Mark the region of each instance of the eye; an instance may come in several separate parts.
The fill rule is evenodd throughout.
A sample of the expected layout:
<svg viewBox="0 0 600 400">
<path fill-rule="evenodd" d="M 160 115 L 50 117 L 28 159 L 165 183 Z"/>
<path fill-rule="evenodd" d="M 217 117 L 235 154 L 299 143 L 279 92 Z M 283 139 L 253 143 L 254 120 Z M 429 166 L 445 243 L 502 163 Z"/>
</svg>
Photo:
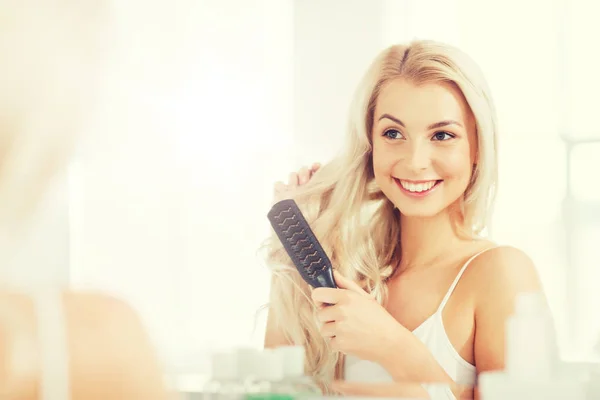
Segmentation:
<svg viewBox="0 0 600 400">
<path fill-rule="evenodd" d="M 401 133 L 397 130 L 393 129 L 389 129 L 384 132 L 383 136 L 392 139 L 402 139 L 403 137 Z"/>
<path fill-rule="evenodd" d="M 441 131 L 443 132 L 438 132 L 433 135 L 432 140 L 439 141 L 445 141 L 454 138 L 455 136 L 447 132 L 445 132 Z"/>
</svg>

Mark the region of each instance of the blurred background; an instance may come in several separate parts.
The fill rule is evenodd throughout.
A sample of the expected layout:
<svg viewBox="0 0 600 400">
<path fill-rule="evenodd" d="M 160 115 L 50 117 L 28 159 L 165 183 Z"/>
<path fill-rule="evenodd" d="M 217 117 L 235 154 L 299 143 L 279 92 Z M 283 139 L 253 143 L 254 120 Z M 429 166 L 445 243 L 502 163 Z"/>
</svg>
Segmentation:
<svg viewBox="0 0 600 400">
<path fill-rule="evenodd" d="M 600 130 L 596 117 L 600 87 L 597 45 L 600 29 L 595 19 L 600 7 L 595 1 L 573 0 L 482 1 L 470 0 L 112 0 L 113 42 L 108 58 L 109 73 L 103 85 L 103 99 L 86 122 L 85 137 L 68 172 L 57 179 L 35 221 L 34 229 L 9 271 L 12 281 L 52 282 L 107 290 L 129 300 L 140 311 L 170 371 L 185 368 L 200 361 L 207 348 L 262 344 L 265 315 L 256 312 L 268 300 L 268 272 L 257 252 L 270 229 L 266 218 L 274 181 L 285 179 L 290 171 L 315 161 L 328 162 L 343 139 L 351 95 L 371 59 L 386 46 L 420 37 L 454 43 L 472 56 L 484 70 L 495 97 L 501 129 L 499 194 L 490 233 L 493 240 L 522 248 L 533 258 L 540 272 L 557 321 L 562 354 L 567 359 L 584 359 L 600 332 L 600 183 Z"/>
</svg>

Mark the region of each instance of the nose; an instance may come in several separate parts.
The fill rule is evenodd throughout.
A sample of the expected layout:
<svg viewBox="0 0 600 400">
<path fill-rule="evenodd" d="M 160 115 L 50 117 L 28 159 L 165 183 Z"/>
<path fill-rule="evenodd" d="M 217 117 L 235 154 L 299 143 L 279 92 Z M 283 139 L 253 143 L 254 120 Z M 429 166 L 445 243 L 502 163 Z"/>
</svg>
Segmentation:
<svg viewBox="0 0 600 400">
<path fill-rule="evenodd" d="M 415 172 L 423 171 L 429 167 L 431 162 L 431 157 L 430 150 L 426 143 L 422 143 L 421 141 L 414 141 L 410 147 L 409 152 L 406 158 L 408 168 Z"/>
</svg>

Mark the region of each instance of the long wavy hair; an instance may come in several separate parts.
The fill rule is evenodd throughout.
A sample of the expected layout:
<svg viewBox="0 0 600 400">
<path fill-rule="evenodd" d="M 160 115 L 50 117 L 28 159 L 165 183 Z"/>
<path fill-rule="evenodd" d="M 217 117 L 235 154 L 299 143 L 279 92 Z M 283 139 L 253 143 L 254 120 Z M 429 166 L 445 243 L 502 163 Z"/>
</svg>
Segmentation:
<svg viewBox="0 0 600 400">
<path fill-rule="evenodd" d="M 356 281 L 382 305 L 387 294 L 386 283 L 399 259 L 400 213 L 375 184 L 372 162 L 372 131 L 375 107 L 381 88 L 388 82 L 401 78 L 418 85 L 428 83 L 452 83 L 461 91 L 476 120 L 478 153 L 470 184 L 459 202 L 459 216 L 454 223 L 461 235 L 472 238 L 480 238 L 488 219 L 495 192 L 497 173 L 496 117 L 489 88 L 477 65 L 459 49 L 445 44 L 431 41 L 416 41 L 406 45 L 394 45 L 381 52 L 372 63 L 359 85 L 352 102 L 347 137 L 343 151 L 329 163 L 323 166 L 306 185 L 300 187 L 293 197 L 299 205 L 335 268 L 347 277 Z M 315 377 L 328 393 L 328 382 L 334 377 L 343 378 L 343 355 L 330 350 L 320 333 L 315 308 L 310 298 L 310 288 L 300 277 L 279 241 L 274 234 L 268 242 L 268 263 L 273 272 L 269 311 L 278 328 L 290 342 L 306 348 L 306 372 Z"/>
</svg>

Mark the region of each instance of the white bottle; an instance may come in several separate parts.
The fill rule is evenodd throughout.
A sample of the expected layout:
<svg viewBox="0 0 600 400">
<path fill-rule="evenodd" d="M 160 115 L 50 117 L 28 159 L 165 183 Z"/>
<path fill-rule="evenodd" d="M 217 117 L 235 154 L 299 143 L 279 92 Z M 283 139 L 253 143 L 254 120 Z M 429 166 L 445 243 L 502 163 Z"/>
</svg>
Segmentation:
<svg viewBox="0 0 600 400">
<path fill-rule="evenodd" d="M 255 380 L 250 393 L 247 393 L 246 399 L 253 400 L 291 400 L 291 396 L 287 394 L 285 389 L 282 384 L 283 374 L 281 354 L 271 349 L 266 349 L 256 355 L 255 374 Z"/>
<path fill-rule="evenodd" d="M 597 341 L 592 351 L 592 357 L 589 369 L 588 382 L 586 390 L 587 400 L 600 399 L 600 335 L 598 335 Z"/>
<path fill-rule="evenodd" d="M 305 354 L 305 350 L 303 346 L 282 346 L 275 350 L 281 354 L 283 370 L 283 385 L 287 391 L 296 398 L 311 397 L 322 394 L 322 392 L 313 380 L 304 374 Z"/>
<path fill-rule="evenodd" d="M 244 391 L 246 394 L 251 393 L 257 392 L 256 385 L 257 366 L 260 362 L 260 355 L 259 351 L 253 348 L 245 347 L 241 347 L 236 350 L 237 364 L 237 380 L 242 383 L 244 387 Z"/>
<path fill-rule="evenodd" d="M 555 330 L 551 314 L 542 293 L 524 293 L 517 296 L 515 303 L 515 313 L 506 320 L 505 371 L 484 372 L 479 375 L 478 386 L 481 400 L 528 400 L 532 399 L 557 400 L 584 400 L 585 396 L 584 382 L 561 374 L 558 365 L 559 358 Z"/>
<path fill-rule="evenodd" d="M 237 365 L 237 358 L 235 353 L 219 352 L 213 354 L 211 358 L 211 380 L 205 386 L 203 392 L 203 400 L 237 400 L 241 399 L 244 393 L 243 383 L 238 380 Z"/>
<path fill-rule="evenodd" d="M 557 367 L 558 358 L 554 323 L 549 309 L 542 293 L 520 293 L 515 300 L 515 312 L 506 322 L 506 371 L 510 379 L 521 381 L 547 381 L 551 379 Z"/>
</svg>

